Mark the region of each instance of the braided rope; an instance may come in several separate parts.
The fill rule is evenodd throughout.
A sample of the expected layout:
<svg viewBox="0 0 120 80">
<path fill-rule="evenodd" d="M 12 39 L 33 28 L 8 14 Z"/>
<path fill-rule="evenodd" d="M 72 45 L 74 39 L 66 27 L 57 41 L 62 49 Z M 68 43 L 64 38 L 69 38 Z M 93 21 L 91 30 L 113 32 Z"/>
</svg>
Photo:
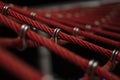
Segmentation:
<svg viewBox="0 0 120 80">
<path fill-rule="evenodd" d="M 88 30 L 97 34 L 99 34 L 105 36 L 110 37 L 114 39 L 120 39 L 120 35 L 117 33 L 112 32 L 103 30 L 97 29 L 93 27 L 92 27 Z M 54 18 L 50 18 L 50 19 L 60 22 L 64 24 L 68 24 L 66 25 L 73 27 L 73 25 L 78 27 L 83 30 L 87 30 L 86 29 L 85 25 L 80 25 L 74 22 L 73 22 L 69 19 L 62 19 Z"/>
<path fill-rule="evenodd" d="M 61 47 L 56 44 L 55 44 L 48 39 L 45 38 L 38 35 L 34 32 L 30 31 L 32 30 L 27 30 L 26 34 L 29 39 L 33 41 L 37 41 L 35 42 L 46 47 L 50 50 L 57 54 L 58 55 L 59 55 L 64 58 L 71 62 L 73 62 L 76 66 L 81 67 L 85 72 L 87 67 L 88 61 L 77 55 L 75 55 L 75 53 L 69 51 Z M 0 14 L 0 18 L 1 22 L 7 26 L 8 27 L 15 31 L 17 33 L 19 33 L 20 29 L 20 27 L 21 25 L 16 23 L 16 22 L 13 21 Z M 103 68 L 97 67 L 96 69 L 96 73 L 101 77 L 103 77 L 108 80 L 119 80 L 119 78 L 114 75 L 113 75 L 105 70 L 101 69 Z"/>
<path fill-rule="evenodd" d="M 72 36 L 67 35 L 64 33 L 59 32 L 58 36 L 62 39 L 65 40 L 72 42 L 76 44 L 78 44 L 83 47 L 87 48 L 96 52 L 106 55 L 108 57 L 110 57 L 112 53 L 112 51 L 108 50 L 93 44 L 87 42 L 80 39 L 78 39 Z M 8 11 L 9 14 L 17 18 L 22 21 L 23 21 L 28 24 L 33 26 L 41 30 L 46 32 L 51 35 L 53 34 L 54 30 L 45 26 L 46 25 L 43 25 L 36 21 L 34 21 L 26 17 L 16 13 L 14 11 L 10 11 L 10 8 Z M 77 32 L 82 35 L 86 35 L 87 34 L 83 34 L 85 33 L 81 31 L 81 33 Z M 91 35 L 93 34 L 89 34 L 89 36 Z M 97 38 L 97 37 L 98 36 L 94 37 Z M 111 44 L 110 42 L 109 44 Z M 119 56 L 118 57 L 119 59 Z"/>
<path fill-rule="evenodd" d="M 82 31 L 78 31 L 79 35 L 84 36 L 87 38 L 94 40 L 98 42 L 101 42 L 108 45 L 111 45 L 117 48 L 120 48 L 120 44 L 119 46 L 120 43 L 106 38 L 92 34 L 90 34 L 86 32 Z M 47 24 L 53 25 L 53 27 L 57 27 L 56 26 L 61 29 L 70 33 L 74 32 L 73 31 L 73 28 L 68 27 L 63 25 L 50 20 L 44 19 L 46 18 L 40 17 L 40 16 L 36 14 L 34 17 L 35 19 L 46 23 Z M 10 15 L 17 18 L 18 19 L 22 20 L 20 21 L 22 21 L 26 22 L 26 21 L 24 20 L 23 19 L 24 16 L 22 17 L 22 15 L 21 14 L 22 19 L 21 17 L 21 19 L 20 18 L 20 15 L 11 10 L 10 11 L 8 10 L 9 11 L 9 15 Z M 29 16 L 29 10 L 28 12 L 22 11 L 24 10 L 21 11 L 21 9 L 19 10 L 20 9 L 16 9 L 22 12 L 19 13 L 26 15 L 27 16 Z M 114 34 L 110 36 L 114 36 L 113 35 L 117 37 L 119 37 L 117 39 L 120 37 L 119 35 L 116 36 L 116 34 L 114 35 Z M 30 21 L 29 23 L 27 22 L 28 23 L 28 24 L 32 25 L 34 24 L 30 24 Z M 108 32 L 107 34 L 109 34 Z M 27 17 L 26 19 L 27 20 Z"/>
<path fill-rule="evenodd" d="M 112 53 L 112 51 L 105 49 L 96 45 L 90 43 L 82 40 L 80 39 L 75 38 L 74 36 L 70 36 L 64 33 L 60 32 L 59 33 L 58 35 L 61 39 L 66 40 L 72 42 L 76 44 L 78 44 L 83 47 L 87 48 L 96 52 L 106 55 L 107 57 L 111 57 L 110 56 Z M 19 14 L 14 13 L 14 10 L 13 13 L 10 14 L 13 15 L 18 18 L 22 21 L 26 22 L 24 23 L 28 23 L 28 24 L 33 26 L 41 30 L 46 32 L 51 35 L 53 34 L 54 30 L 50 28 L 46 27 L 46 26 L 41 24 L 26 17 Z M 84 33 L 80 33 L 78 34 L 82 34 Z M 8 12 L 9 14 L 9 9 Z"/>
<path fill-rule="evenodd" d="M 38 35 L 34 32 L 30 31 L 32 30 L 27 30 L 26 34 L 28 39 L 29 39 L 28 42 L 29 47 L 32 47 L 40 45 L 44 46 L 50 50 L 58 55 L 59 55 L 63 58 L 64 58 L 73 63 L 77 66 L 81 68 L 82 68 L 85 72 L 88 65 L 88 60 L 85 59 L 77 55 L 75 55 L 75 53 L 69 51 L 63 48 L 58 45 L 53 43 L 50 39 L 47 39 Z M 83 47 L 94 51 L 105 55 L 105 56 L 110 57 L 111 55 L 111 51 L 98 46 L 82 40 L 80 39 L 75 38 L 74 36 L 70 36 L 62 32 L 59 32 L 58 37 L 59 35 L 59 38 L 73 43 L 78 44 Z M 8 9 L 7 14 L 11 15 L 11 16 L 15 17 L 24 22 L 36 27 L 37 28 L 50 34 L 51 36 L 53 33 L 53 29 L 46 27 L 48 26 L 43 25 L 36 21 L 30 19 L 19 14 L 18 14 L 10 9 Z M 15 22 L 15 20 L 13 21 L 0 14 L 0 17 L 1 23 L 5 24 L 5 25 L 14 31 L 18 34 L 19 34 L 21 25 Z M 105 70 L 102 68 L 98 66 L 96 69 L 96 72 L 98 76 L 104 78 L 108 80 L 119 80 L 119 77 L 116 76 L 110 73 L 106 70 Z M 34 75 L 30 77 L 30 76 L 32 73 L 28 74 L 27 77 L 24 75 L 23 76 L 24 65 L 22 69 L 20 72 L 20 74 L 16 74 L 19 78 L 21 73 L 22 77 L 22 79 L 26 80 L 30 79 L 31 80 L 36 80 L 41 79 L 41 77 L 39 73 L 37 74 L 35 70 L 35 74 L 33 69 L 33 71 L 29 70 L 27 72 L 27 70 L 25 71 L 26 73 L 30 71 L 31 72 L 33 72 Z M 5 43 L 5 42 L 9 42 L 10 44 L 5 44 L 5 46 L 3 47 L 15 47 L 15 46 L 20 44 L 21 40 L 22 39 L 15 39 L 13 42 L 17 43 L 13 45 L 11 43 L 12 42 L 11 39 L 0 39 Z M 9 60 L 10 58 L 9 64 L 16 63 L 14 61 L 11 63 L 10 63 L 11 59 L 15 60 L 14 59 L 14 58 L 15 57 L 11 58 L 7 55 L 6 55 L 4 56 L 1 54 L 2 62 L 1 60 L 2 66 L 3 66 L 7 69 L 9 70 L 9 68 L 5 66 L 8 64 L 4 64 L 5 62 L 5 60 L 6 56 L 7 56 Z M 0 3 L 1 7 L 0 5 L 0 10 L 4 10 L 3 9 L 4 4 Z M 3 49 L 0 49 L 0 53 L 7 53 L 8 52 L 1 50 Z M 12 69 L 14 73 L 16 73 L 16 69 L 13 68 L 9 71 L 13 72 L 11 71 Z M 72 32 L 72 28 L 66 28 L 65 31 L 68 29 L 68 30 Z M 88 35 L 81 31 L 81 32 L 78 33 L 89 36 Z M 118 54 L 117 60 L 120 61 L 120 55 Z M 35 43 L 34 43 L 30 41 L 35 41 Z M 44 21 L 44 20 L 47 21 L 43 18 L 43 23 Z M 16 62 L 18 65 L 19 63 L 20 62 Z M 117 44 L 117 41 L 114 41 L 114 43 L 116 42 Z M 60 23 L 61 27 L 63 26 Z M 35 16 L 34 16 L 35 18 L 37 17 Z M 5 41 L 2 40 L 7 40 Z M 3 43 L 0 43 L 0 45 L 1 44 Z M 57 23 L 56 25 L 58 25 Z M 51 23 L 52 25 L 52 22 Z M 97 36 L 96 37 L 97 39 Z"/>
<path fill-rule="evenodd" d="M 9 71 L 18 78 L 22 80 L 41 80 L 41 79 L 43 75 L 39 73 L 31 67 L 26 64 L 17 58 L 9 52 L 5 50 L 2 48 L 0 48 L 0 67 L 7 69 Z"/>
<path fill-rule="evenodd" d="M 14 39 L 8 38 L 0 38 L 0 45 L 5 48 L 16 48 L 17 45 L 17 48 L 23 47 L 22 46 L 21 42 L 22 44 L 22 39 L 20 38 L 12 38 Z M 33 41 L 28 40 L 27 43 L 28 47 L 34 47 L 38 46 L 38 44 L 36 43 L 31 42 Z M 39 46 L 40 46 L 41 45 L 39 45 Z"/>
</svg>

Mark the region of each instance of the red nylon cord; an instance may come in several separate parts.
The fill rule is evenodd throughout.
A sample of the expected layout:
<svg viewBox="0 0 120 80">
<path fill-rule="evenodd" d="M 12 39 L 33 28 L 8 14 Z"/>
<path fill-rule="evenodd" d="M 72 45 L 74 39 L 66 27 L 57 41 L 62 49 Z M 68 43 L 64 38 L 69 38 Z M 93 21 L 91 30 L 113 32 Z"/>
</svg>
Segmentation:
<svg viewBox="0 0 120 80">
<path fill-rule="evenodd" d="M 96 45 L 90 43 L 82 40 L 74 37 L 72 36 L 70 36 L 64 33 L 60 32 L 59 32 L 58 36 L 61 37 L 59 38 L 73 43 L 78 44 L 83 47 L 86 48 L 87 48 L 96 52 L 106 55 L 107 57 L 111 57 L 110 56 L 112 53 L 112 51 L 105 49 Z M 23 21 L 24 19 L 25 23 L 27 23 L 41 30 L 46 32 L 51 35 L 53 34 L 53 29 L 51 29 L 47 27 L 46 26 L 41 24 L 26 17 L 19 14 L 19 16 L 15 13 L 14 12 L 12 13 L 11 14 L 16 16 L 16 14 L 18 18 L 22 20 Z M 8 11 L 9 13 L 9 10 Z"/>
<path fill-rule="evenodd" d="M 97 34 L 103 35 L 109 37 L 116 39 L 120 39 L 120 35 L 116 33 L 112 32 L 99 29 L 96 28 L 91 26 L 90 30 L 89 28 L 88 31 L 91 31 Z M 84 27 L 86 26 L 85 25 L 79 24 L 76 23 L 69 20 L 70 19 L 64 19 L 58 18 L 54 17 L 56 18 L 53 17 L 54 15 L 50 17 L 50 19 L 60 22 L 64 24 L 67 24 L 69 26 L 74 27 L 75 26 L 79 28 L 83 30 L 87 30 L 88 29 Z M 74 26 L 73 26 L 73 25 L 74 25 Z"/>
<path fill-rule="evenodd" d="M 97 26 L 99 27 L 106 30 L 111 30 L 115 32 L 115 31 L 118 32 L 120 31 L 120 28 L 109 25 L 106 23 L 105 24 L 101 24 Z M 90 23 L 91 25 L 95 25 L 94 22 L 95 21 L 99 21 L 100 24 L 100 21 L 96 19 L 94 20 L 92 20 L 94 21 Z M 87 20 L 88 24 L 89 24 L 89 21 L 91 20 Z M 75 20 L 79 22 L 79 18 L 78 20 Z"/>
<path fill-rule="evenodd" d="M 110 26 L 106 24 L 102 24 L 98 26 L 98 27 L 108 30 L 110 30 L 118 32 L 120 31 L 120 28 L 114 27 L 115 26 L 108 27 Z M 94 22 L 90 22 L 90 20 L 85 20 L 77 19 L 73 18 L 75 19 L 71 18 L 73 19 L 68 19 L 71 20 L 80 24 L 80 23 L 84 24 L 88 24 L 93 25 L 93 28 L 95 26 Z M 81 20 L 81 21 L 80 22 L 80 20 Z"/>
<path fill-rule="evenodd" d="M 30 30 L 27 30 L 26 34 L 29 39 L 36 42 L 37 43 L 44 46 L 58 55 L 59 55 L 64 58 L 71 62 L 72 62 L 77 66 L 81 67 L 85 72 L 87 67 L 88 61 L 77 55 L 75 55 L 75 53 L 69 51 L 61 47 L 56 44 L 55 44 L 48 39 L 45 38 L 38 35 Z M 12 21 L 4 16 L 0 14 L 0 18 L 1 22 L 7 26 L 8 27 L 15 31 L 15 32 L 20 33 L 16 31 L 20 31 L 20 26 L 22 26 Z M 114 75 L 113 75 L 107 71 L 102 69 L 103 68 L 97 67 L 96 69 L 96 73 L 101 77 L 103 77 L 108 80 L 119 80 L 119 78 Z"/>
<path fill-rule="evenodd" d="M 108 57 L 110 57 L 112 53 L 112 51 L 108 50 L 98 46 L 92 44 L 81 40 L 74 37 L 65 35 L 65 34 L 60 32 L 59 34 L 58 34 L 60 38 L 74 43 L 77 44 L 78 44 L 83 47 L 87 48 L 96 52 L 106 55 Z M 12 12 L 11 15 L 15 15 L 16 17 L 16 14 L 18 18 L 23 20 L 29 24 L 36 27 L 36 28 L 40 28 L 39 29 L 48 33 L 52 35 L 53 34 L 53 30 L 49 29 L 51 28 L 45 27 L 45 25 L 39 24 L 39 23 L 32 20 L 28 18 L 26 18 L 26 17 L 16 13 L 15 14 L 13 10 L 13 12 L 11 11 Z M 8 12 L 10 12 L 9 9 Z M 88 34 L 91 35 L 93 34 Z M 119 60 L 119 55 L 118 58 Z"/>
<path fill-rule="evenodd" d="M 5 48 L 17 48 L 15 47 L 19 48 L 23 47 L 22 46 L 21 42 L 22 44 L 22 38 L 12 38 L 14 39 L 8 38 L 0 38 L 0 46 L 1 46 Z M 28 47 L 32 47 L 41 46 L 36 43 L 34 43 L 29 40 L 27 41 L 27 45 Z"/>
<path fill-rule="evenodd" d="M 23 46 L 22 43 L 22 38 L 18 37 L 19 38 L 12 38 L 14 39 L 10 38 L 0 38 L 0 46 L 5 47 L 3 48 L 17 48 L 18 49 L 22 47 Z M 33 47 L 35 47 L 42 46 L 38 44 L 34 42 L 34 44 L 31 40 L 27 40 L 27 47 L 30 47 L 28 48 Z M 69 43 L 68 41 L 60 40 L 58 42 L 59 45 L 63 45 Z M 54 39 L 50 39 L 50 40 L 54 42 Z M 16 47 L 16 46 L 17 46 L 18 47 Z"/>
<path fill-rule="evenodd" d="M 99 49 L 95 49 L 95 50 L 98 50 L 97 52 L 99 51 L 101 53 L 102 51 L 99 50 Z M 29 24 L 29 22 L 32 22 L 27 20 Z M 106 53 L 103 51 L 103 53 Z M 39 26 L 39 25 L 36 25 Z M 74 42 L 73 40 L 72 41 Z M 94 48 L 91 48 L 94 49 Z M 22 19 L 22 18 L 21 18 Z M 33 23 L 32 23 L 33 24 Z M 46 30 L 46 29 L 45 29 Z M 49 30 L 48 30 L 49 31 Z M 49 32 L 48 32 L 49 33 Z M 90 34 L 89 34 L 90 35 Z M 90 47 L 89 47 L 90 48 Z M 107 56 L 107 55 L 106 56 Z"/>
<path fill-rule="evenodd" d="M 84 32 L 84 31 L 80 31 L 78 32 L 79 35 L 87 37 L 88 38 L 93 40 L 95 40 L 106 44 L 111 45 L 115 47 L 120 48 L 119 42 L 116 42 L 112 40 L 103 37 L 92 34 L 89 34 L 90 33 Z M 36 22 L 35 21 L 33 22 L 33 20 L 31 20 L 24 16 L 21 15 L 13 11 L 10 9 L 8 10 L 8 14 L 20 20 L 25 22 L 26 23 L 36 27 L 41 25 L 38 25 L 40 23 Z M 61 24 L 59 25 L 58 24 L 53 25 L 56 26 L 62 29 L 62 30 L 66 30 L 67 32 L 69 32 L 69 33 L 73 31 L 73 29 L 69 27 L 66 27 L 65 28 L 63 26 L 60 26 Z M 50 30 L 48 30 L 47 28 L 45 29 L 45 27 L 44 27 L 44 30 L 43 30 L 43 28 L 42 29 L 40 28 L 40 30 L 42 30 L 46 32 L 47 31 L 47 33 L 52 34 L 50 31 Z M 41 17 L 38 17 L 37 15 L 35 16 L 36 19 L 41 19 Z M 30 12 L 26 13 L 26 16 Z M 50 22 L 50 21 L 47 21 L 47 22 Z M 24 13 L 24 11 L 22 11 Z M 43 20 L 44 18 L 42 18 Z M 20 11 L 20 10 L 19 10 Z M 36 16 L 37 16 L 37 17 Z M 46 20 L 46 19 L 45 19 Z M 52 23 L 51 23 L 52 24 Z M 36 25 L 37 25 L 37 26 Z M 62 27 L 62 28 L 61 27 Z"/>
<path fill-rule="evenodd" d="M 104 15 L 101 16 L 101 18 L 100 17 L 101 14 L 99 14 L 98 13 L 97 14 L 95 12 L 94 13 L 92 12 L 92 14 L 87 14 L 84 16 L 81 17 L 81 16 L 79 18 L 76 18 L 72 16 L 72 17 L 68 18 L 71 19 L 72 21 L 76 21 L 76 22 L 83 23 L 83 24 L 91 24 L 91 25 L 96 25 L 94 24 L 94 21 L 96 21 L 96 20 L 99 21 L 99 19 L 103 18 L 104 17 Z M 103 25 L 103 26 L 101 25 L 98 27 L 104 28 L 110 30 L 118 31 L 118 32 L 120 31 L 120 28 L 114 27 L 112 25 L 111 27 L 108 27 Z M 97 10 L 96 12 L 98 12 Z M 104 12 L 103 10 L 102 12 Z M 62 17 L 65 18 L 65 17 Z M 99 9 L 98 9 L 99 10 Z M 100 11 L 99 11 L 100 12 Z M 94 16 L 93 16 L 94 15 Z M 67 18 L 66 19 L 67 19 Z M 91 20 L 92 20 L 92 21 Z M 115 20 L 114 21 L 115 21 Z M 113 22 L 113 21 L 112 21 Z"/>
<path fill-rule="evenodd" d="M 0 48 L 0 67 L 5 68 L 6 69 L 18 78 L 22 80 L 41 80 L 43 75 L 40 73 L 39 73 L 31 67 L 26 64 L 10 53 L 2 48 Z"/>
<path fill-rule="evenodd" d="M 77 66 L 81 68 L 85 71 L 86 71 L 88 64 L 88 60 L 85 59 L 77 55 L 75 55 L 75 53 L 69 51 L 63 48 L 58 45 L 53 43 L 50 39 L 47 39 L 38 35 L 30 30 L 27 30 L 26 33 L 28 39 L 30 39 L 30 46 L 36 45 L 34 46 L 42 45 L 49 49 L 50 50 L 58 55 L 59 55 L 63 58 L 64 58 L 73 63 Z M 61 40 L 62 39 L 73 43 L 78 44 L 83 47 L 105 55 L 105 56 L 110 57 L 112 53 L 112 51 L 108 50 L 98 46 L 82 40 L 80 39 L 78 39 L 72 36 L 67 35 L 67 34 L 60 32 L 59 32 L 58 36 L 59 36 Z M 9 9 L 7 13 L 12 16 L 17 18 L 22 21 L 27 23 L 40 29 L 41 30 L 46 32 L 50 34 L 51 36 L 53 33 L 53 29 L 49 28 L 44 25 L 43 25 L 36 21 L 34 21 L 30 19 L 19 14 L 18 14 L 10 9 Z M 21 25 L 11 20 L 0 14 L 0 17 L 1 23 L 5 24 L 5 25 L 13 30 L 18 34 L 19 34 Z M 96 69 L 96 72 L 98 76 L 106 79 L 107 80 L 120 80 L 120 78 L 110 73 L 106 70 L 103 70 L 105 69 L 98 66 Z M 34 75 L 31 76 L 31 77 L 29 76 L 33 73 L 31 73 L 26 76 L 28 77 L 24 76 L 24 73 L 22 74 L 23 71 L 21 69 L 22 79 L 27 80 L 38 80 L 38 78 L 41 79 L 41 77 L 38 72 L 38 76 L 35 70 L 35 74 L 34 74 L 34 69 L 33 72 Z M 6 66 L 8 64 L 4 64 L 5 56 L 7 55 L 3 56 L 2 55 L 2 59 L 3 63 L 2 61 L 3 66 L 4 66 L 9 70 Z M 120 54 L 118 54 L 117 60 L 120 61 Z M 17 42 L 20 40 L 15 40 L 16 44 L 18 44 L 21 42 Z M 70 29 L 71 28 L 66 28 L 65 30 L 69 29 L 72 33 L 72 28 Z M 14 70 L 10 72 L 12 72 L 15 71 L 14 73 L 16 73 L 16 71 L 14 68 L 12 69 Z M 1 5 L 0 8 L 0 10 L 2 10 L 2 6 L 5 4 Z M 19 72 L 18 74 L 15 74 L 19 77 L 20 77 L 20 76 Z M 10 40 L 6 40 L 7 43 L 7 41 L 9 42 L 13 42 Z M 37 42 L 35 43 L 31 43 L 31 41 Z M 26 73 L 30 71 L 32 72 L 31 70 L 26 71 Z M 15 46 L 10 44 L 9 46 L 13 46 L 13 47 Z M 7 53 L 3 51 L 2 51 L 2 53 Z M 84 35 L 85 35 L 89 36 L 88 35 L 84 33 Z M 0 54 L 1 52 L 2 48 L 1 50 L 0 48 Z M 9 63 L 11 64 L 10 60 Z M 16 63 L 19 64 L 19 62 Z M 57 25 L 56 23 L 55 26 Z M 8 58 L 9 60 L 9 55 Z M 15 58 L 10 58 L 13 59 Z M 3 42 L 5 42 L 4 40 Z M 30 79 L 28 78 L 32 78 Z M 20 16 L 17 16 L 18 15 Z M 34 76 L 35 75 L 35 77 Z"/>
</svg>

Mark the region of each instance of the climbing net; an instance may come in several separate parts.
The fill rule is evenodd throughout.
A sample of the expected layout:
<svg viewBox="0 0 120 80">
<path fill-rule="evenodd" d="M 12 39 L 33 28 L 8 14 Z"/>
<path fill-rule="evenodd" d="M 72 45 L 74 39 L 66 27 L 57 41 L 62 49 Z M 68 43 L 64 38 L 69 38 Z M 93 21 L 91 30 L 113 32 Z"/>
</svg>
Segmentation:
<svg viewBox="0 0 120 80">
<path fill-rule="evenodd" d="M 43 46 L 45 47 L 55 54 L 59 56 L 72 63 L 77 67 L 81 69 L 85 72 L 84 76 L 80 79 L 85 80 L 98 80 L 102 79 L 109 80 L 120 80 L 120 78 L 116 75 L 112 73 L 111 72 L 111 71 L 115 65 L 119 63 L 120 59 L 119 48 L 120 50 L 120 27 L 119 20 L 120 22 L 119 15 L 120 11 L 119 4 L 113 4 L 103 5 L 96 7 L 92 7 L 92 8 L 76 6 L 66 9 L 61 8 L 55 9 L 45 9 L 41 10 L 30 8 L 26 8 L 15 5 L 2 2 L 0 2 L 0 22 L 1 24 L 15 32 L 18 36 L 17 38 L 0 38 L 0 67 L 1 67 L 9 71 L 14 75 L 23 80 L 42 80 L 42 79 L 44 75 L 33 68 L 29 66 L 29 65 L 22 61 L 14 55 L 8 49 L 12 48 L 15 49 L 22 51 L 29 47 L 34 47 Z M 108 60 L 103 66 L 100 66 L 97 61 L 87 59 L 61 46 L 68 43 L 72 43 L 101 55 L 105 56 Z M 107 48 L 88 41 L 85 39 L 89 39 L 102 44 L 107 45 L 112 47 L 112 49 Z M 38 30 L 42 31 L 50 35 L 50 38 L 47 38 L 37 33 Z M 94 71 L 94 75 L 93 77 L 93 73 Z M 90 52 L 89 55 L 91 54 Z"/>
</svg>

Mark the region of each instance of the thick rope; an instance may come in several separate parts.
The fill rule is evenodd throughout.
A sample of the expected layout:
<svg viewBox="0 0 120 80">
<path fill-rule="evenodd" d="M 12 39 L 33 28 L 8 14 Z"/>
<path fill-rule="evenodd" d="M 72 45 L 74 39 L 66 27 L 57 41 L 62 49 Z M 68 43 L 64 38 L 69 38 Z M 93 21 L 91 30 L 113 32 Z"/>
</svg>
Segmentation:
<svg viewBox="0 0 120 80">
<path fill-rule="evenodd" d="M 2 48 L 0 48 L 0 67 L 1 67 L 7 70 L 17 77 L 18 79 L 25 80 L 41 80 L 43 75 L 41 74 L 31 67 L 29 66 L 31 65 L 28 65 L 22 61 L 17 58 L 17 57 L 13 55 L 9 52 L 5 50 Z"/>
<path fill-rule="evenodd" d="M 85 72 L 88 65 L 88 61 L 85 59 L 84 59 L 81 57 L 72 52 L 69 51 L 61 47 L 56 44 L 55 44 L 48 39 L 45 38 L 40 36 L 41 35 L 38 35 L 34 32 L 30 31 L 32 30 L 27 30 L 26 35 L 28 38 L 29 39 L 36 42 L 37 43 L 44 46 L 50 50 L 58 55 L 59 55 L 64 58 L 73 63 L 77 66 L 81 68 L 82 68 Z M 19 34 L 21 25 L 16 23 L 16 22 L 13 21 L 0 14 L 0 18 L 1 22 L 11 29 L 13 30 L 18 34 Z M 108 80 L 119 80 L 119 78 L 114 75 L 113 75 L 107 71 L 102 69 L 103 68 L 97 67 L 96 69 L 96 73 L 101 77 L 103 77 Z"/>
<path fill-rule="evenodd" d="M 106 38 L 92 34 L 82 31 L 79 30 L 78 33 L 79 35 L 84 36 L 87 38 L 94 40 L 98 42 L 101 42 L 105 44 L 115 46 L 117 48 L 119 48 L 120 46 L 119 45 L 120 43 Z M 73 28 L 68 27 L 63 25 L 50 20 L 44 19 L 46 18 L 40 17 L 40 16 L 36 14 L 37 15 L 33 17 L 36 18 L 38 20 L 43 22 L 47 24 L 53 25 L 53 27 L 57 27 L 56 26 L 61 29 L 70 33 L 73 33 Z M 25 19 L 23 17 L 25 17 L 24 15 L 22 18 L 22 14 L 21 16 L 14 12 L 15 11 L 9 10 L 8 9 L 9 13 L 8 14 L 12 16 L 18 18 L 16 19 L 20 19 L 20 20 L 25 22 L 31 25 L 34 25 L 32 24 L 29 22 L 29 23 L 22 19 Z M 30 14 L 29 10 L 28 12 L 25 12 L 23 9 L 22 12 L 20 8 L 19 12 L 27 16 L 31 15 Z M 26 19 L 27 21 L 27 18 Z"/>
</svg>

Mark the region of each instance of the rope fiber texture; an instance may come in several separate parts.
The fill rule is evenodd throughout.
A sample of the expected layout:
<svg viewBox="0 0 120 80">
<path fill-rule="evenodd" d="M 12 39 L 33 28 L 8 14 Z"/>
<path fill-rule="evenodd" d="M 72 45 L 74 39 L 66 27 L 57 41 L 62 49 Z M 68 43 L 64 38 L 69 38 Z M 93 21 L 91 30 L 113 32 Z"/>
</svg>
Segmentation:
<svg viewBox="0 0 120 80">
<path fill-rule="evenodd" d="M 46 47 L 50 50 L 57 54 L 58 55 L 59 55 L 64 58 L 71 62 L 73 62 L 76 66 L 80 67 L 85 71 L 87 67 L 88 61 L 77 55 L 75 55 L 75 53 L 69 51 L 61 47 L 56 44 L 55 44 L 48 39 L 42 37 L 29 30 L 27 30 L 26 34 L 28 38 L 29 39 L 33 41 L 36 41 L 37 43 Z M 0 19 L 2 23 L 3 23 L 7 26 L 13 30 L 18 34 L 19 34 L 21 25 L 14 22 L 10 20 L 4 16 L 0 14 Z M 96 72 L 100 77 L 103 77 L 107 79 L 108 80 L 114 80 L 112 79 L 116 80 L 119 80 L 119 78 L 115 76 L 114 76 L 110 73 L 107 71 L 101 69 L 103 68 L 97 67 Z M 111 77 L 112 75 L 112 78 Z"/>
<path fill-rule="evenodd" d="M 78 33 L 80 36 L 83 36 L 89 39 L 91 39 L 95 41 L 103 43 L 109 45 L 114 46 L 114 47 L 119 49 L 120 47 L 120 42 L 115 41 L 104 37 L 93 34 L 91 34 L 87 32 L 79 30 Z M 62 29 L 64 31 L 66 31 L 71 34 L 72 32 L 73 34 L 73 28 L 70 28 L 70 27 L 56 22 L 48 19 L 46 19 L 41 16 L 36 14 L 34 17 L 34 19 L 35 19 L 42 22 L 46 24 L 53 25 L 51 26 L 56 27 Z M 30 25 L 32 25 L 33 27 L 33 23 L 31 19 L 31 21 L 29 21 L 29 24 L 28 22 L 27 20 L 29 19 L 24 17 L 26 16 L 30 17 L 30 13 L 32 12 L 21 10 L 23 9 L 18 8 L 14 9 L 16 8 L 11 8 L 14 10 L 24 15 L 23 17 L 21 14 L 21 16 L 10 9 L 8 10 L 8 14 L 22 21 L 27 23 Z M 116 34 L 115 35 L 113 34 L 109 36 L 116 36 L 118 40 L 119 37 L 120 39 L 120 35 Z M 46 33 L 51 33 L 49 32 L 48 32 Z M 34 24 L 38 24 L 36 23 L 35 23 Z M 36 27 L 35 25 L 34 26 Z"/>
<path fill-rule="evenodd" d="M 112 51 L 101 47 L 96 45 L 82 40 L 74 37 L 72 36 L 70 36 L 64 33 L 60 32 L 59 32 L 58 36 L 60 37 L 58 38 L 65 40 L 79 45 L 85 48 L 87 48 L 91 50 L 104 55 L 108 57 L 109 59 L 110 55 L 111 57 Z M 9 8 L 8 13 L 9 14 L 15 17 L 20 20 L 25 22 L 26 23 L 35 27 L 38 29 L 40 29 L 40 30 L 45 32 L 51 35 L 53 34 L 54 30 L 55 29 L 52 29 L 46 26 L 41 24 L 38 22 L 26 17 L 19 14 L 13 11 L 12 12 Z M 119 56 L 120 57 L 119 55 L 117 59 L 120 60 Z M 91 35 L 93 34 L 88 34 Z"/>
<path fill-rule="evenodd" d="M 7 11 L 6 12 L 7 15 L 11 16 L 9 18 L 8 16 L 1 14 L 0 15 L 0 23 L 5 25 L 7 27 L 14 31 L 19 35 L 21 30 L 21 26 L 22 26 L 21 22 L 25 24 L 27 24 L 36 28 L 47 33 L 52 36 L 54 32 L 54 29 L 49 27 L 45 25 L 46 24 L 52 25 L 54 27 L 60 28 L 61 30 L 58 34 L 58 38 L 69 42 L 72 43 L 77 44 L 82 47 L 93 51 L 97 53 L 99 53 L 109 58 L 111 57 L 112 53 L 112 51 L 108 49 L 106 49 L 102 47 L 92 43 L 86 41 L 76 37 L 63 32 L 64 31 L 71 33 L 73 32 L 73 28 L 69 26 L 67 26 L 52 20 L 46 19 L 43 17 L 36 14 L 34 17 L 34 20 L 27 17 L 30 17 L 30 13 L 28 9 L 28 11 L 20 10 L 23 8 L 13 9 L 16 7 L 9 7 Z M 58 55 L 72 63 L 80 68 L 85 72 L 87 71 L 89 61 L 86 59 L 66 49 L 59 45 L 54 43 L 51 39 L 46 38 L 38 34 L 30 29 L 29 28 L 26 32 L 26 36 L 28 40 L 28 45 L 29 47 L 42 46 L 46 47 L 48 49 Z M 18 77 L 24 80 L 36 80 L 41 79 L 42 75 L 35 70 L 31 68 L 25 64 L 20 61 L 16 58 L 14 56 L 10 55 L 12 53 L 10 53 L 5 50 L 1 48 L 0 49 L 0 62 L 1 66 L 9 71 Z M 104 43 L 119 49 L 120 47 L 120 43 L 117 41 L 113 40 L 103 37 L 83 31 L 79 30 L 81 31 L 78 31 L 78 34 L 87 38 Z M 107 80 L 120 80 L 120 78 L 117 76 L 109 72 L 102 67 L 98 66 L 95 70 L 95 72 L 99 78 L 104 78 Z M 17 45 L 21 47 L 20 42 L 21 44 L 21 38 L 16 38 L 18 39 L 0 39 L 0 44 L 3 45 L 4 48 L 13 47 L 13 48 Z M 3 10 L 3 8 L 6 4 L 2 2 L 0 2 L 0 12 L 4 11 Z M 120 61 L 120 55 L 119 53 L 116 59 L 118 61 Z M 19 20 L 16 23 L 15 19 Z M 9 43 L 8 45 L 4 42 L 8 42 Z M 11 69 L 8 66 L 10 63 Z M 14 43 L 16 44 L 12 44 L 12 40 Z M 19 68 L 19 71 L 15 69 Z M 16 18 L 13 20 L 12 18 Z M 46 23 L 44 24 L 43 25 L 42 23 Z M 115 34 L 118 35 L 118 33 Z M 16 64 L 18 65 L 13 65 Z M 19 22 L 20 20 L 20 24 Z M 41 23 L 39 22 L 43 22 Z M 25 70 L 25 74 L 24 72 Z M 15 68 L 16 67 L 18 68 Z"/>
</svg>

